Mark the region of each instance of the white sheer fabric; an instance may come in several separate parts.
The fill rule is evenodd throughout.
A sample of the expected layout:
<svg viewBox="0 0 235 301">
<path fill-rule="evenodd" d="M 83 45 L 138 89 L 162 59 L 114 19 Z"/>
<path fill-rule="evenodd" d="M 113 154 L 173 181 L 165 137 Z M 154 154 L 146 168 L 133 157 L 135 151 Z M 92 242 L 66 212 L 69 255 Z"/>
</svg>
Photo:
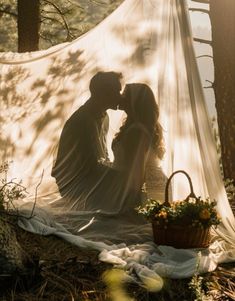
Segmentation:
<svg viewBox="0 0 235 301">
<path fill-rule="evenodd" d="M 0 56 L 1 76 L 0 148 L 1 160 L 13 160 L 7 177 L 22 179 L 29 193 L 25 203 L 31 205 L 37 187 L 37 205 L 53 213 L 58 221 L 62 222 L 67 230 L 57 229 L 58 224 L 53 224 L 56 236 L 61 230 L 69 240 L 83 246 L 98 246 L 83 238 L 107 242 L 117 242 L 140 243 L 151 239 L 151 227 L 133 214 L 127 218 L 118 214 L 127 205 L 120 195 L 124 186 L 107 187 L 102 177 L 97 185 L 103 189 L 104 195 L 108 195 L 107 190 L 112 188 L 113 202 L 103 197 L 86 210 L 73 206 L 60 196 L 55 180 L 50 174 L 56 157 L 60 135 L 66 121 L 89 97 L 89 81 L 98 70 L 123 72 L 125 83 L 138 82 L 148 84 L 154 92 L 160 111 L 160 121 L 164 130 L 166 154 L 159 170 L 168 176 L 175 170 L 182 169 L 188 172 L 192 178 L 195 194 L 218 200 L 218 210 L 224 223 L 217 230 L 218 235 L 229 243 L 227 260 L 234 260 L 235 234 L 235 220 L 227 199 L 220 174 L 218 160 L 206 108 L 201 84 L 194 54 L 186 3 L 180 0 L 126 0 L 117 10 L 95 28 L 80 38 L 71 43 L 59 45 L 45 51 L 24 54 L 4 53 Z M 110 160 L 112 158 L 111 143 L 122 122 L 124 115 L 121 111 L 108 111 L 110 121 L 107 140 Z M 173 199 L 185 198 L 188 193 L 188 186 L 183 177 L 177 175 L 173 182 L 172 189 Z M 169 273 L 163 272 L 159 274 L 163 275 L 182 275 L 187 270 L 187 275 L 195 273 L 196 264 L 195 253 L 193 259 L 180 274 L 173 271 L 177 264 L 173 264 Z M 34 220 L 21 220 L 21 226 L 28 230 L 43 234 L 47 226 L 44 218 L 39 222 L 45 225 L 44 229 L 38 229 Z M 154 192 L 154 184 L 149 180 L 149 193 L 162 198 L 163 189 L 158 186 L 165 181 L 161 177 Z M 125 261 L 123 252 L 119 250 L 112 258 L 117 255 Z M 161 258 L 155 254 L 156 258 L 146 259 L 152 262 Z M 79 236 L 68 234 L 68 228 Z M 164 263 L 167 257 L 168 248 L 164 252 Z M 151 165 L 159 168 L 158 161 Z"/>
</svg>

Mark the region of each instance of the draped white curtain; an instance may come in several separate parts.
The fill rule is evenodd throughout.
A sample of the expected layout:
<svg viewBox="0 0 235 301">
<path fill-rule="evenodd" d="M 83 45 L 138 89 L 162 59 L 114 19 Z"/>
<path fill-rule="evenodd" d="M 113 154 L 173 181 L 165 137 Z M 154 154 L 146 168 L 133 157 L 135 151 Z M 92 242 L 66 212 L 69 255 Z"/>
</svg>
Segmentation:
<svg viewBox="0 0 235 301">
<path fill-rule="evenodd" d="M 231 244 L 235 244 L 235 220 L 227 199 L 220 173 L 218 159 L 206 108 L 205 101 L 195 58 L 186 2 L 179 0 L 126 0 L 117 10 L 92 30 L 73 42 L 56 46 L 44 51 L 23 54 L 9 53 L 2 53 L 0 57 L 1 78 L 0 89 L 0 101 L 1 105 L 0 118 L 0 155 L 2 161 L 12 161 L 8 175 L 9 179 L 14 178 L 21 179 L 29 192 L 25 202 L 34 200 L 35 190 L 41 180 L 41 185 L 37 189 L 37 205 L 54 204 L 61 199 L 55 181 L 51 176 L 51 170 L 55 156 L 60 135 L 64 124 L 71 114 L 89 98 L 88 86 L 91 78 L 98 70 L 123 72 L 125 83 L 139 82 L 148 84 L 153 90 L 160 109 L 160 121 L 163 127 L 166 150 L 166 154 L 162 163 L 162 167 L 168 177 L 174 170 L 183 169 L 190 174 L 196 195 L 218 200 L 218 210 L 224 224 L 216 231 Z M 108 136 L 108 146 L 111 159 L 112 155 L 110 145 L 113 137 L 120 127 L 124 114 L 119 111 L 109 111 L 110 125 Z M 173 199 L 185 198 L 189 193 L 185 177 L 177 176 L 173 182 Z M 80 217 L 73 212 L 73 216 Z"/>
</svg>

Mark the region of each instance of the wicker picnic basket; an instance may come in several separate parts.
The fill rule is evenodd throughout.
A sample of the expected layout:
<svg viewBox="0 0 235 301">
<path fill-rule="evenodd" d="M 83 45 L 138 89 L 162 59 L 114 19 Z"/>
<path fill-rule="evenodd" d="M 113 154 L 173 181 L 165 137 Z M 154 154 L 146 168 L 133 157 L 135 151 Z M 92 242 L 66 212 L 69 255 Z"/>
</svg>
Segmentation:
<svg viewBox="0 0 235 301">
<path fill-rule="evenodd" d="M 200 227 L 180 225 L 169 225 L 165 227 L 158 225 L 153 219 L 152 223 L 154 242 L 159 245 L 167 245 L 172 246 L 176 248 L 204 248 L 208 246 L 210 241 L 210 227 Z M 189 198 L 197 198 L 194 193 L 193 188 L 192 182 L 190 177 L 184 170 L 179 170 L 172 173 L 168 180 L 166 184 L 165 191 L 165 197 L 164 206 L 170 206 L 168 192 L 170 182 L 174 175 L 178 173 L 183 173 L 187 178 L 189 182 L 190 188 L 190 193 L 184 201 L 187 202 L 189 201 Z"/>
</svg>

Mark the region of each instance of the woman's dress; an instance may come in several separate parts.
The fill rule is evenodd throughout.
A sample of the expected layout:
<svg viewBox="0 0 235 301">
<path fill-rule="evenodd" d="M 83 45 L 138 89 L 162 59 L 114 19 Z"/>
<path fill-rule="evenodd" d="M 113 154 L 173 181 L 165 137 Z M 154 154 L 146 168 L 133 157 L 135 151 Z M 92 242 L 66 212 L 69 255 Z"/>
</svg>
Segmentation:
<svg viewBox="0 0 235 301">
<path fill-rule="evenodd" d="M 113 167 L 122 171 L 126 171 L 129 175 L 130 178 L 134 176 L 139 177 L 139 181 L 136 181 L 136 191 L 142 190 L 140 200 L 148 198 L 156 199 L 164 201 L 164 194 L 167 178 L 160 166 L 160 160 L 151 146 L 151 139 L 150 135 L 148 131 L 142 124 L 136 123 L 131 126 L 123 136 L 112 144 L 112 149 L 114 154 L 114 158 Z M 130 142 L 131 136 L 136 135 L 137 141 L 133 143 L 133 138 Z M 134 172 L 138 173 L 139 175 L 134 175 Z M 139 205 L 139 201 L 137 201 L 136 205 Z M 127 146 L 125 145 L 127 142 Z"/>
<path fill-rule="evenodd" d="M 164 173 L 160 165 L 160 160 L 152 150 L 150 150 L 146 164 L 145 173 L 145 180 L 144 189 L 146 193 L 147 198 L 152 199 L 154 199 L 164 201 L 165 195 L 164 197 L 166 183 L 168 178 L 167 177 Z"/>
</svg>

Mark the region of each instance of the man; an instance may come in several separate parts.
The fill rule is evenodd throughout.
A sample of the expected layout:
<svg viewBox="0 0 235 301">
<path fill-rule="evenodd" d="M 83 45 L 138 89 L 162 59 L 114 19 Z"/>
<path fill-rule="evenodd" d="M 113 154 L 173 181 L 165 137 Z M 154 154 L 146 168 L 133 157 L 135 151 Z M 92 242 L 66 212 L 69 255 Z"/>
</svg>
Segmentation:
<svg viewBox="0 0 235 301">
<path fill-rule="evenodd" d="M 91 95 L 87 102 L 76 111 L 73 114 L 66 122 L 61 134 L 56 161 L 52 169 L 52 175 L 56 180 L 60 192 L 62 196 L 77 201 L 81 196 L 88 192 L 97 182 L 103 166 L 98 162 L 108 160 L 108 154 L 106 146 L 106 136 L 108 129 L 108 116 L 106 112 L 107 108 L 116 110 L 122 98 L 121 93 L 121 74 L 113 72 L 99 72 L 91 79 L 89 88 Z"/>
</svg>

